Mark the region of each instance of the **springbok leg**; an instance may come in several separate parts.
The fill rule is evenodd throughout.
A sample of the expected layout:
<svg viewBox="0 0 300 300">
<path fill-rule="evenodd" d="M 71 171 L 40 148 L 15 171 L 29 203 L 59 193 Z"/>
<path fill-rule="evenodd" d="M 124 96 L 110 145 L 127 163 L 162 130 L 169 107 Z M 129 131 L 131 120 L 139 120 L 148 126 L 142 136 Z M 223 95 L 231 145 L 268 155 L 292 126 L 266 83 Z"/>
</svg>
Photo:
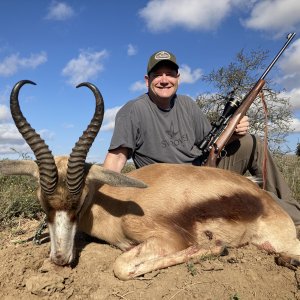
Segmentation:
<svg viewBox="0 0 300 300">
<path fill-rule="evenodd" d="M 210 249 L 204 249 L 199 245 L 194 245 L 182 250 L 178 251 L 177 247 L 166 241 L 160 238 L 152 237 L 139 245 L 126 252 L 125 252 L 118 257 L 115 262 L 114 269 L 115 276 L 123 280 L 128 280 L 152 271 L 164 268 L 182 263 L 196 257 L 203 257 L 213 255 L 215 256 L 221 254 L 224 249 L 224 246 L 215 246 Z"/>
</svg>

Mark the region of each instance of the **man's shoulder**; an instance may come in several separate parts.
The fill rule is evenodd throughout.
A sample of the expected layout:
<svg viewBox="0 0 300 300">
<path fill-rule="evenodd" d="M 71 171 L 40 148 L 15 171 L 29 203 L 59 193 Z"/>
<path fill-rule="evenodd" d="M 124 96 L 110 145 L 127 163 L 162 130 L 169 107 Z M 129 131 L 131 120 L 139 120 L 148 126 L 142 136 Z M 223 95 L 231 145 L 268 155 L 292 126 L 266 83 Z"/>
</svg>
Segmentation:
<svg viewBox="0 0 300 300">
<path fill-rule="evenodd" d="M 195 100 L 191 97 L 187 95 L 181 94 L 176 94 L 177 98 L 184 99 L 187 101 L 193 101 Z"/>
<path fill-rule="evenodd" d="M 177 96 L 178 102 L 182 105 L 186 106 L 191 107 L 197 106 L 196 101 L 192 98 L 190 96 L 178 94 Z"/>
<path fill-rule="evenodd" d="M 136 98 L 129 100 L 124 106 L 123 105 L 119 111 L 121 114 L 124 113 L 132 112 L 139 108 L 143 107 L 147 101 L 148 97 L 148 95 L 146 94 L 142 94 Z"/>
<path fill-rule="evenodd" d="M 148 96 L 147 94 L 143 94 L 141 95 L 136 98 L 129 100 L 124 106 L 132 107 L 137 105 L 141 105 L 140 104 L 145 102 L 146 100 L 147 102 Z"/>
</svg>

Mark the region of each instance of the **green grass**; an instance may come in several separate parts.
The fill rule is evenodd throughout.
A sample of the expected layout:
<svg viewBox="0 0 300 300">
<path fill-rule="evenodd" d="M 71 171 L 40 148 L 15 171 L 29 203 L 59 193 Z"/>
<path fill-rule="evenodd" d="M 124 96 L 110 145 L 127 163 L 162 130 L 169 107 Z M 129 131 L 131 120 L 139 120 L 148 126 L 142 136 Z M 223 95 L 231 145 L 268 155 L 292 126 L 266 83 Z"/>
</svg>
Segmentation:
<svg viewBox="0 0 300 300">
<path fill-rule="evenodd" d="M 31 177 L 25 176 L 4 176 L 0 175 L 0 228 L 7 226 L 11 226 L 17 222 L 19 218 L 34 218 L 39 219 L 43 215 L 41 207 L 36 197 L 37 182 Z M 288 184 L 292 190 L 296 200 L 300 202 L 300 158 L 294 155 L 290 156 L 285 155 L 276 157 L 276 161 Z M 132 163 L 128 163 L 121 172 L 126 173 L 134 169 L 134 165 Z"/>
</svg>

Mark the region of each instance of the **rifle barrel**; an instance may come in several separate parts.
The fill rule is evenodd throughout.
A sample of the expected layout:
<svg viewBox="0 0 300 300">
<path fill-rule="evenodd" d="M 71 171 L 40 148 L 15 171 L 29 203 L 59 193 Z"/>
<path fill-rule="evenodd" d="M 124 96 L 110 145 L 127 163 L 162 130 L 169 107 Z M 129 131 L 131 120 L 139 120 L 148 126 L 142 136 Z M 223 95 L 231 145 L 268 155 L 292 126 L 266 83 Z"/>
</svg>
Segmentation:
<svg viewBox="0 0 300 300">
<path fill-rule="evenodd" d="M 288 39 L 284 45 L 278 53 L 271 63 L 260 78 L 259 79 L 259 80 L 264 79 L 271 69 L 276 62 L 285 50 L 292 40 L 296 34 L 294 31 L 293 33 L 289 33 L 287 36 L 287 40 Z"/>
</svg>

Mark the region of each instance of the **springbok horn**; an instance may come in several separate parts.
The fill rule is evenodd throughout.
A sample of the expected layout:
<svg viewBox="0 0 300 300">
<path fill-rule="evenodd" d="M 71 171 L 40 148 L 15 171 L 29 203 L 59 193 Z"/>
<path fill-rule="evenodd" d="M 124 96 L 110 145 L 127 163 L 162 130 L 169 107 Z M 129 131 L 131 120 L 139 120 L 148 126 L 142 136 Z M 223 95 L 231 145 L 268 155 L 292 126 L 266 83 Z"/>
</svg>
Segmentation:
<svg viewBox="0 0 300 300">
<path fill-rule="evenodd" d="M 54 158 L 51 152 L 43 139 L 35 131 L 27 121 L 23 115 L 20 108 L 18 98 L 21 87 L 26 84 L 31 84 L 36 85 L 35 83 L 29 80 L 20 80 L 13 88 L 10 97 L 10 107 L 12 116 L 16 126 L 23 137 L 32 150 L 36 158 L 39 169 L 40 178 L 40 182 L 42 190 L 47 194 L 52 194 L 56 188 L 58 177 L 57 168 L 55 164 Z"/>
<path fill-rule="evenodd" d="M 70 193 L 74 195 L 79 194 L 81 190 L 84 177 L 84 166 L 87 154 L 90 148 L 100 129 L 103 120 L 104 112 L 104 105 L 103 98 L 100 92 L 97 87 L 90 83 L 85 82 L 78 85 L 77 88 L 83 86 L 88 87 L 93 93 L 95 97 L 96 101 L 96 106 L 94 115 L 89 125 L 73 148 L 68 161 L 67 178 L 67 182 L 68 188 Z"/>
</svg>

